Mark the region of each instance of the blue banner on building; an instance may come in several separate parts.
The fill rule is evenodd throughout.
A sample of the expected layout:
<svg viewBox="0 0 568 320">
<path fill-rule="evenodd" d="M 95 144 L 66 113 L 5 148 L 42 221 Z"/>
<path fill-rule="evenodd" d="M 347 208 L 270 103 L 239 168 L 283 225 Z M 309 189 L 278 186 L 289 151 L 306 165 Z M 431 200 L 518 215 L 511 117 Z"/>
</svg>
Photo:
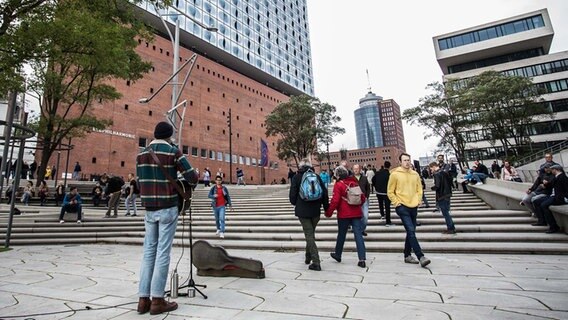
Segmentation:
<svg viewBox="0 0 568 320">
<path fill-rule="evenodd" d="M 263 167 L 267 167 L 269 163 L 268 158 L 268 146 L 266 142 L 262 139 L 260 140 L 261 144 L 261 157 L 260 166 Z"/>
</svg>

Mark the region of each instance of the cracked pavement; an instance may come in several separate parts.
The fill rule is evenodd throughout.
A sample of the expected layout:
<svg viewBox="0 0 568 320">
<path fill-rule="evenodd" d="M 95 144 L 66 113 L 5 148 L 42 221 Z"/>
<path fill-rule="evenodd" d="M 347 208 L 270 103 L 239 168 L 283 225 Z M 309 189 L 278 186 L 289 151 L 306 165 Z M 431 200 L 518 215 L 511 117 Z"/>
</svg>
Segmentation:
<svg viewBox="0 0 568 320">
<path fill-rule="evenodd" d="M 339 319 L 568 319 L 568 256 L 539 255 L 428 254 L 433 263 L 426 268 L 404 263 L 402 254 L 384 253 L 368 253 L 367 268 L 357 268 L 356 252 L 345 252 L 340 264 L 330 258 L 328 252 L 321 252 L 323 272 L 310 271 L 304 263 L 304 253 L 243 250 L 229 250 L 230 255 L 261 260 L 266 270 L 266 279 L 194 277 L 196 283 L 208 285 L 203 291 L 209 298 L 204 300 L 198 293 L 195 298 L 177 297 L 179 309 L 169 314 L 166 319 L 266 319 L 270 320 Z M 70 245 L 66 246 L 40 246 L 18 247 L 10 251 L 0 253 L 0 319 L 11 319 L 17 316 L 25 316 L 29 319 L 163 319 L 165 315 L 137 315 L 136 308 L 139 270 L 142 251 L 142 246 L 112 245 Z M 187 279 L 189 272 L 189 253 L 187 249 L 180 261 L 181 248 L 174 246 L 170 270 L 179 262 L 180 285 Z"/>
</svg>

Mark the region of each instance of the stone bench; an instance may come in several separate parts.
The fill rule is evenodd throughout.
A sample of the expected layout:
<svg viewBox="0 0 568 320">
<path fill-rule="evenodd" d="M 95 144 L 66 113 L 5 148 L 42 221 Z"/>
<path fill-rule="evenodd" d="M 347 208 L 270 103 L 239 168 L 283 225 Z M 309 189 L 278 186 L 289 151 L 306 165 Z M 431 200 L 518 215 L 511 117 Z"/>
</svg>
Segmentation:
<svg viewBox="0 0 568 320">
<path fill-rule="evenodd" d="M 564 232 L 568 234 L 568 205 L 554 205 L 556 206 L 551 206 L 549 207 L 556 221 L 560 228 L 564 230 Z"/>
<path fill-rule="evenodd" d="M 468 185 L 468 188 L 478 197 L 494 209 L 503 209 L 528 211 L 525 206 L 520 205 L 520 202 L 526 194 L 526 190 L 533 185 L 529 183 L 523 183 L 493 179 L 488 178 L 483 185 Z"/>
</svg>

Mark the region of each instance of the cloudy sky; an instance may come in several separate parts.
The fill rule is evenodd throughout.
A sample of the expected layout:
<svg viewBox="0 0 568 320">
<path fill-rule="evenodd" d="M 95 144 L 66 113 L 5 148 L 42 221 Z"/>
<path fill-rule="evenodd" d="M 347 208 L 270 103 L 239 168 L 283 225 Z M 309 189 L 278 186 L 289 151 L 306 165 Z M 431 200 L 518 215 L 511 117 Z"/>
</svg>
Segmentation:
<svg viewBox="0 0 568 320">
<path fill-rule="evenodd" d="M 336 138 L 329 150 L 336 151 L 343 147 L 350 149 L 357 148 L 353 113 L 358 104 L 358 100 L 366 94 L 368 85 L 365 69 L 369 69 L 372 91 L 386 99 L 394 98 L 403 110 L 417 105 L 420 98 L 426 95 L 425 86 L 432 81 L 441 81 L 442 73 L 435 59 L 432 37 L 485 23 L 544 8 L 548 8 L 555 34 L 550 53 L 568 50 L 568 0 L 479 0 L 475 1 L 457 0 L 405 1 L 353 0 L 349 1 L 329 0 L 308 0 L 308 17 L 310 25 L 312 56 L 315 87 L 315 95 L 323 101 L 335 105 L 338 109 L 338 115 L 343 119 L 341 124 L 347 133 Z M 431 155 L 437 143 L 434 139 L 423 141 L 424 129 L 403 123 L 407 151 L 415 156 Z"/>
</svg>

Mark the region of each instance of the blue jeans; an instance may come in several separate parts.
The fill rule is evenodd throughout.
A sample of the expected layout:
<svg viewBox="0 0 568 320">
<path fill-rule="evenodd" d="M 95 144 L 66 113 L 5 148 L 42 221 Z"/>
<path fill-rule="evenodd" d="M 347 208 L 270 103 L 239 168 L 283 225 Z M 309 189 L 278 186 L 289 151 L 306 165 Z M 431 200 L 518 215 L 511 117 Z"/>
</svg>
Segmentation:
<svg viewBox="0 0 568 320">
<path fill-rule="evenodd" d="M 426 197 L 425 193 L 423 193 L 422 198 L 422 200 L 425 206 L 428 207 L 429 207 L 429 203 Z"/>
<path fill-rule="evenodd" d="M 164 298 L 165 289 L 170 261 L 170 254 L 173 240 L 177 226 L 178 214 L 178 209 L 175 205 L 174 207 L 153 211 L 147 211 L 145 217 L 145 228 L 144 251 L 140 274 L 139 293 L 139 297 L 153 297 Z"/>
<path fill-rule="evenodd" d="M 361 225 L 362 230 L 360 231 L 364 232 L 365 231 L 368 224 L 369 214 L 369 199 L 365 199 L 367 200 L 362 204 L 361 208 L 362 210 L 362 219 L 361 217 L 362 227 Z"/>
<path fill-rule="evenodd" d="M 395 208 L 396 213 L 400 218 L 403 224 L 406 231 L 406 235 L 404 251 L 404 256 L 407 257 L 411 255 L 411 250 L 413 250 L 416 256 L 420 258 L 424 255 L 419 244 L 415 234 L 417 213 L 417 208 L 410 208 L 403 205 L 400 205 Z"/>
<path fill-rule="evenodd" d="M 450 199 L 445 199 L 443 200 L 439 200 L 438 199 L 437 204 L 441 212 L 444 217 L 447 227 L 447 230 L 455 230 L 455 227 L 452 218 L 450 214 Z"/>
<path fill-rule="evenodd" d="M 558 203 L 554 197 L 552 196 L 551 196 L 540 203 L 540 209 L 543 214 L 545 220 L 549 227 L 549 230 L 558 230 L 560 229 L 550 209 L 548 208 L 552 205 L 562 205 L 566 203 L 564 200 L 562 203 Z"/>
<path fill-rule="evenodd" d="M 225 215 L 226 207 L 224 206 L 220 206 L 218 207 L 213 207 L 213 211 L 215 218 L 216 225 L 216 229 L 223 233 L 225 232 Z"/>
<path fill-rule="evenodd" d="M 483 183 L 483 179 L 484 181 L 488 176 L 486 174 L 482 173 L 474 173 L 473 172 L 472 177 L 475 181 L 479 183 L 479 182 Z"/>
<path fill-rule="evenodd" d="M 134 208 L 133 209 L 133 214 L 136 215 L 137 213 L 136 201 L 137 195 L 133 193 L 133 194 L 127 196 L 125 203 L 127 214 L 131 213 L 130 212 L 130 207 Z"/>
<path fill-rule="evenodd" d="M 335 253 L 339 258 L 341 257 L 349 225 L 352 225 L 352 229 L 354 234 L 358 256 L 359 260 L 362 261 L 366 260 L 366 251 L 364 241 L 362 234 L 362 222 L 361 218 L 348 218 L 346 219 L 337 219 L 338 223 L 338 232 L 335 249 Z"/>
</svg>

